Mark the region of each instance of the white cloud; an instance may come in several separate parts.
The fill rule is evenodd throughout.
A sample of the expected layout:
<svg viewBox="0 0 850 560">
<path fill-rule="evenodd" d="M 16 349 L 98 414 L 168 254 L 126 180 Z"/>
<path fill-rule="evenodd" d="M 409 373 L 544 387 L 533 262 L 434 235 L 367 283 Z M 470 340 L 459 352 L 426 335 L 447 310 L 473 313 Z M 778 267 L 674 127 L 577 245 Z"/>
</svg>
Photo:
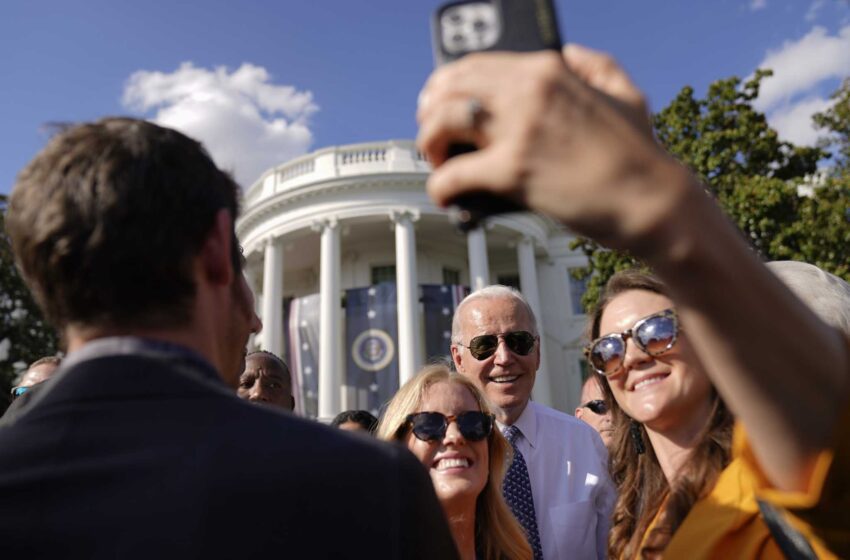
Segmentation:
<svg viewBox="0 0 850 560">
<path fill-rule="evenodd" d="M 805 36 L 796 41 L 787 41 L 777 50 L 768 51 L 758 68 L 770 68 L 775 74 L 762 82 L 759 98 L 753 103 L 757 109 L 766 113 L 770 124 L 778 131 L 782 139 L 804 145 L 813 145 L 819 134 L 810 121 L 812 115 L 829 107 L 830 101 L 824 98 L 821 86 L 826 81 L 850 75 L 850 25 L 846 25 L 834 35 L 830 35 L 824 27 L 816 26 Z M 815 1 L 809 11 L 815 13 L 819 8 L 819 2 Z"/>
<path fill-rule="evenodd" d="M 757 11 L 763 9 L 767 6 L 767 0 L 751 0 L 749 5 L 750 11 Z"/>
<path fill-rule="evenodd" d="M 834 36 L 830 36 L 825 28 L 816 25 L 807 35 L 795 42 L 788 41 L 778 50 L 768 52 L 764 59 L 758 66 L 762 68 L 771 68 L 775 74 L 763 81 L 759 97 L 754 105 L 759 109 L 765 111 L 790 100 L 793 96 L 810 91 L 824 80 L 843 77 L 850 74 L 850 25 L 844 27 Z"/>
<path fill-rule="evenodd" d="M 805 20 L 809 22 L 814 22 L 817 18 L 819 13 L 826 3 L 826 0 L 814 0 L 809 7 L 805 16 Z"/>
<path fill-rule="evenodd" d="M 214 69 L 197 68 L 190 62 L 185 62 L 172 73 L 141 70 L 132 74 L 125 84 L 122 101 L 125 107 L 143 113 L 154 112 L 149 120 L 179 130 L 202 142 L 220 167 L 232 171 L 243 187 L 249 186 L 268 168 L 306 152 L 314 138 L 309 127 L 309 117 L 318 110 L 310 91 L 299 91 L 294 86 L 273 84 L 265 68 L 245 63 L 233 72 L 222 66 Z"/>
<path fill-rule="evenodd" d="M 800 145 L 814 145 L 818 138 L 819 134 L 812 121 L 812 114 L 826 110 L 834 101 L 818 97 L 813 97 L 778 108 L 770 114 L 769 119 L 771 126 L 777 130 L 781 139 Z"/>
</svg>

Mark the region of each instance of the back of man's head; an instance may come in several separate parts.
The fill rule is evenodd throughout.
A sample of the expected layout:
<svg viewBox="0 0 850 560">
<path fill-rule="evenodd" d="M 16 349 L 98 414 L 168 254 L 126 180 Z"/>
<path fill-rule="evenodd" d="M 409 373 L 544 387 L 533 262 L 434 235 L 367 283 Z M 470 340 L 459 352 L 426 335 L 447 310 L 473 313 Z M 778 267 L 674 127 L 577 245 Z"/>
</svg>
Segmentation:
<svg viewBox="0 0 850 560">
<path fill-rule="evenodd" d="M 20 269 L 47 318 L 61 329 L 69 325 L 154 328 L 185 325 L 191 318 L 191 305 L 195 290 L 191 261 L 214 224 L 217 212 L 224 208 L 236 219 L 238 186 L 227 174 L 219 170 L 200 144 L 180 133 L 139 119 L 107 118 L 94 123 L 71 126 L 55 136 L 41 153 L 21 172 L 11 197 L 7 217 L 7 228 Z M 235 272 L 242 270 L 234 233 L 232 259 Z"/>
</svg>

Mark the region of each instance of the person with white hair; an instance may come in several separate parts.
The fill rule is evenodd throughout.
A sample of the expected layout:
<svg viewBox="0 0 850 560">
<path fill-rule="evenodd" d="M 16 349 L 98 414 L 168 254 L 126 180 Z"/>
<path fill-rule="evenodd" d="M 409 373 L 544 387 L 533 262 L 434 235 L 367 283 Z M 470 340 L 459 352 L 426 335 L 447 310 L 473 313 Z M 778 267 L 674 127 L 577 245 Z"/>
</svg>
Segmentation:
<svg viewBox="0 0 850 560">
<path fill-rule="evenodd" d="M 494 405 L 499 428 L 514 448 L 514 459 L 506 474 L 503 490 L 506 500 L 525 530 L 536 558 L 605 558 L 610 514 L 615 498 L 607 467 L 607 453 L 601 440 L 591 427 L 573 417 L 530 400 L 537 370 L 540 364 L 540 339 L 535 315 L 525 299 L 516 289 L 494 284 L 474 292 L 465 298 L 456 309 L 453 319 L 451 352 L 455 367 L 459 373 L 476 383 Z"/>
<path fill-rule="evenodd" d="M 825 271 L 814 265 L 799 261 L 771 261 L 766 266 L 813 311 L 825 322 L 842 331 L 850 337 L 850 284 L 837 276 Z"/>
</svg>

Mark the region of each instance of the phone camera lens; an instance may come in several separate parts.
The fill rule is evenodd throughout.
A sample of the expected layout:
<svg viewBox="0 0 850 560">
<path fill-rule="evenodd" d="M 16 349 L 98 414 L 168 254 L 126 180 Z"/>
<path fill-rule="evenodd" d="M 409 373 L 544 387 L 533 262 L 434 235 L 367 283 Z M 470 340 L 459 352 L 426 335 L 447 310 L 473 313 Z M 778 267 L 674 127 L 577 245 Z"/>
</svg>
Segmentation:
<svg viewBox="0 0 850 560">
<path fill-rule="evenodd" d="M 465 43 L 465 39 L 466 39 L 464 35 L 458 33 L 452 36 L 452 42 L 456 44 L 461 44 Z"/>
<path fill-rule="evenodd" d="M 483 32 L 487 27 L 487 23 L 484 21 L 480 19 L 473 21 L 473 27 L 476 32 Z"/>
</svg>

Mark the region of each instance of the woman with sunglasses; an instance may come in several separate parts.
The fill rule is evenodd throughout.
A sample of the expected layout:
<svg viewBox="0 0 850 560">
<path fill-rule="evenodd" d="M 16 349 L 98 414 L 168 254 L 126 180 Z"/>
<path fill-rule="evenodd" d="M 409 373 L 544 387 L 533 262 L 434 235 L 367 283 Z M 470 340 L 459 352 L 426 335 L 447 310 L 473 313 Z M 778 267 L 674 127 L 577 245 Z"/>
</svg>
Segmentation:
<svg viewBox="0 0 850 560">
<path fill-rule="evenodd" d="M 591 319 L 590 332 L 591 343 L 586 348 L 588 363 L 598 376 L 613 416 L 614 436 L 610 458 L 612 477 L 619 490 L 609 541 L 609 555 L 616 558 L 655 557 L 715 557 L 724 550 L 736 558 L 784 558 L 774 534 L 761 516 L 755 497 L 755 481 L 759 474 L 733 458 L 733 418 L 695 356 L 663 284 L 653 276 L 632 270 L 615 274 L 609 281 Z M 813 540 L 805 527 L 803 536 L 819 558 L 834 558 Z M 789 534 L 801 534 L 794 528 Z"/>
<path fill-rule="evenodd" d="M 522 529 L 502 499 L 501 485 L 510 457 L 510 446 L 498 430 L 494 428 L 495 419 L 486 400 L 474 383 L 441 365 L 432 365 L 425 368 L 400 389 L 389 404 L 378 428 L 378 438 L 401 442 L 411 450 L 429 471 L 438 498 L 442 504 L 462 560 L 532 559 L 532 554 Z"/>
</svg>

